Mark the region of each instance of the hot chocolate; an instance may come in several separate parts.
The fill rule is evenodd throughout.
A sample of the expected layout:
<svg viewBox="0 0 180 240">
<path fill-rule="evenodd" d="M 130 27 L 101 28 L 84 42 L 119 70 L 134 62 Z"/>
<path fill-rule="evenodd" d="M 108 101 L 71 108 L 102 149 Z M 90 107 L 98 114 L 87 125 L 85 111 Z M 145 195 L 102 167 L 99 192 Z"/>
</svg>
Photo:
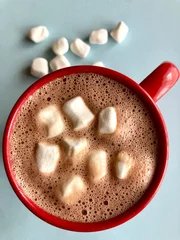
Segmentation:
<svg viewBox="0 0 180 240">
<path fill-rule="evenodd" d="M 22 107 L 16 118 L 10 143 L 12 164 L 14 173 L 19 184 L 26 195 L 40 207 L 51 214 L 70 221 L 83 222 L 95 222 L 105 220 L 116 216 L 124 212 L 136 203 L 143 195 L 150 184 L 155 172 L 158 149 L 158 139 L 155 126 L 150 113 L 138 97 L 129 89 L 118 82 L 98 74 L 83 73 L 85 74 L 74 74 L 53 81 L 45 85 L 33 94 L 25 103 Z M 80 96 L 94 115 L 86 127 L 77 131 L 73 129 L 73 125 L 67 116 L 63 111 L 63 106 L 68 100 Z M 37 147 L 39 142 L 44 142 L 51 145 L 58 145 L 60 149 L 60 156 L 54 171 L 49 174 L 44 174 L 38 170 L 36 155 Z M 51 105 L 54 106 L 60 111 L 64 127 L 57 136 L 48 136 L 47 130 L 46 126 L 41 124 L 37 117 L 41 110 Z M 117 129 L 111 134 L 98 134 L 98 117 L 101 110 L 107 107 L 115 107 L 117 116 Z M 106 156 L 106 171 L 102 178 L 97 182 L 92 181 L 88 168 L 87 162 L 89 153 L 95 152 L 99 153 L 103 151 Z M 61 184 L 74 176 L 79 181 L 78 175 L 83 181 L 83 185 L 85 189 L 80 196 L 77 195 L 74 201 L 70 203 L 65 201 L 61 197 Z M 119 152 L 128 152 L 133 161 L 133 165 L 129 172 L 128 176 L 122 179 L 118 178 L 115 172 L 115 162 Z M 64 144 L 69 138 L 73 139 L 84 139 L 87 141 L 86 148 L 75 161 L 71 161 L 71 156 L 66 154 Z"/>
</svg>

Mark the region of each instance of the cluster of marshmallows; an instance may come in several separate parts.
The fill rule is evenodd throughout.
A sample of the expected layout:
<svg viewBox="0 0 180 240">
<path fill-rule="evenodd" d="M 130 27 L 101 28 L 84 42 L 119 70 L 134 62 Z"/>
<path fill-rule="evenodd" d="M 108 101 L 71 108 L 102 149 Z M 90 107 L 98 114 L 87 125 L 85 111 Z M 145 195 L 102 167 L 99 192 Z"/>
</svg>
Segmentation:
<svg viewBox="0 0 180 240">
<path fill-rule="evenodd" d="M 89 145 L 87 138 L 74 138 L 67 136 L 63 138 L 61 146 L 54 144 L 50 144 L 46 142 L 39 142 L 36 151 L 36 155 L 37 167 L 42 174 L 52 174 L 55 170 L 61 158 L 62 151 L 69 158 L 73 165 L 80 164 L 81 159 L 80 154 L 84 153 L 87 160 L 87 169 L 90 183 L 96 183 L 106 176 L 108 170 L 107 167 L 107 152 L 102 149 L 87 150 Z M 86 128 L 92 123 L 95 118 L 95 116 L 81 96 L 77 96 L 65 102 L 62 108 L 62 113 L 61 112 L 56 105 L 50 105 L 40 110 L 37 117 L 39 123 L 47 128 L 47 138 L 53 138 L 63 133 L 65 126 L 62 114 L 66 114 L 64 115 L 71 121 L 72 125 L 73 131 L 80 131 Z M 75 174 L 67 177 L 66 181 L 62 182 L 59 189 L 61 200 L 70 204 L 84 192 L 87 188 L 85 183 L 81 176 Z M 115 107 L 105 107 L 98 115 L 98 125 L 97 129 L 98 135 L 109 134 L 113 134 L 117 129 L 117 115 Z M 122 151 L 120 151 L 117 155 L 114 162 L 114 172 L 116 177 L 120 179 L 124 179 L 128 177 L 130 170 L 133 165 L 133 160 L 129 153 Z"/>
<path fill-rule="evenodd" d="M 89 45 L 79 38 L 74 39 L 69 46 L 68 40 L 64 37 L 62 37 L 56 41 L 52 45 L 52 50 L 57 56 L 51 60 L 49 64 L 52 71 L 71 66 L 68 60 L 64 55 L 69 51 L 69 47 L 73 53 L 81 58 L 87 57 L 89 53 L 91 48 Z M 48 61 L 44 58 L 39 57 L 32 60 L 31 70 L 31 74 L 36 77 L 39 78 L 49 73 Z M 89 38 L 89 44 L 96 44 L 100 45 L 108 43 L 108 31 L 105 29 L 99 29 L 91 32 Z M 29 37 L 33 42 L 38 43 L 46 39 L 49 35 L 48 29 L 44 26 L 38 26 L 33 28 L 29 32 Z M 118 43 L 121 43 L 125 38 L 128 32 L 128 26 L 123 22 L 119 22 L 115 28 L 110 32 L 111 37 Z M 104 66 L 102 62 L 97 62 L 92 65 L 100 66 L 102 67 Z"/>
</svg>

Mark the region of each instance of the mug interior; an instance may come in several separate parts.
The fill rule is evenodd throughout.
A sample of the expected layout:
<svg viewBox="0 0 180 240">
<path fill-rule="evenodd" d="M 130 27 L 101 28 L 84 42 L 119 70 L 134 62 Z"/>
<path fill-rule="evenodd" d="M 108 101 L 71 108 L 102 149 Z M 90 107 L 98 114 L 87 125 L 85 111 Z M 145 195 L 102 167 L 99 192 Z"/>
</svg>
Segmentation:
<svg viewBox="0 0 180 240">
<path fill-rule="evenodd" d="M 26 207 L 37 216 L 48 223 L 60 228 L 73 231 L 84 232 L 88 232 L 105 230 L 114 227 L 123 223 L 127 221 L 142 211 L 151 200 L 155 194 L 162 180 L 167 166 L 168 152 L 168 138 L 165 124 L 160 112 L 156 105 L 149 95 L 135 82 L 126 76 L 120 73 L 107 68 L 92 66 L 76 66 L 59 70 L 49 74 L 37 81 L 33 84 L 23 93 L 14 106 L 11 112 L 7 121 L 4 133 L 3 146 L 3 156 L 5 169 L 9 180 L 12 187 L 19 198 Z M 72 222 L 56 217 L 48 213 L 39 207 L 30 199 L 24 194 L 21 188 L 18 184 L 13 173 L 12 168 L 12 163 L 10 157 L 10 138 L 16 117 L 22 106 L 31 95 L 37 90 L 47 83 L 56 79 L 62 77 L 72 74 L 77 74 L 79 73 L 94 73 L 106 76 L 123 84 L 133 91 L 142 100 L 149 111 L 150 111 L 156 127 L 159 138 L 159 153 L 157 165 L 155 173 L 150 185 L 144 194 L 139 201 L 126 211 L 118 216 L 111 219 L 99 222 L 88 223 L 84 223 Z"/>
</svg>

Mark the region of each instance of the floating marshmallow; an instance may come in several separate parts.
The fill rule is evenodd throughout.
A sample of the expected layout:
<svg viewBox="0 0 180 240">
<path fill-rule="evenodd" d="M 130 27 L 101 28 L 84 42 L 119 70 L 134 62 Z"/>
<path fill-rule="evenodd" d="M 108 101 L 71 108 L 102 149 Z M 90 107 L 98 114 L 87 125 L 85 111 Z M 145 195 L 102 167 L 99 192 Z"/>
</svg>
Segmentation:
<svg viewBox="0 0 180 240">
<path fill-rule="evenodd" d="M 101 61 L 95 63 L 92 65 L 97 66 L 104 67 L 104 66 L 103 62 L 99 62 Z"/>
<path fill-rule="evenodd" d="M 107 43 L 108 39 L 108 33 L 106 29 L 98 29 L 100 30 L 95 30 L 91 32 L 89 39 L 89 42 L 92 44 L 103 44 Z"/>
<path fill-rule="evenodd" d="M 29 37 L 33 42 L 38 43 L 46 39 L 49 35 L 48 29 L 44 26 L 39 26 L 32 28 L 29 32 Z"/>
<path fill-rule="evenodd" d="M 74 98 L 73 98 L 66 102 L 63 106 L 63 110 L 68 117 L 69 117 L 73 124 L 75 132 L 76 131 L 80 130 L 86 127 L 91 123 L 94 118 L 94 115 L 87 106 L 82 98 L 83 97 L 78 96 Z"/>
<path fill-rule="evenodd" d="M 129 30 L 128 26 L 123 22 L 119 22 L 115 29 L 111 31 L 110 35 L 111 35 L 113 39 L 119 43 L 121 43 L 125 38 Z"/>
<path fill-rule="evenodd" d="M 50 138 L 55 137 L 59 135 L 63 132 L 64 128 L 64 124 L 62 118 L 58 109 L 55 105 L 51 105 L 44 108 L 39 112 L 38 116 L 38 120 L 46 126 L 48 131 L 48 137 Z"/>
<path fill-rule="evenodd" d="M 38 146 L 36 152 L 36 156 L 37 166 L 40 172 L 45 173 L 50 173 L 55 171 L 58 161 L 60 157 L 60 150 L 58 145 L 53 145 L 45 143 L 38 143 Z"/>
<path fill-rule="evenodd" d="M 69 44 L 66 38 L 64 37 L 63 37 L 59 39 L 53 43 L 52 48 L 55 54 L 60 55 L 64 55 L 67 51 L 68 53 L 69 48 Z"/>
<path fill-rule="evenodd" d="M 88 55 L 90 50 L 90 46 L 80 39 L 78 38 L 77 38 L 73 40 L 70 46 L 71 51 L 78 56 L 82 58 L 88 57 L 86 56 Z"/>
<path fill-rule="evenodd" d="M 111 134 L 115 132 L 116 131 L 117 123 L 117 118 L 116 111 L 114 107 L 107 107 L 105 108 L 101 111 L 99 115 L 98 132 L 101 134 Z"/>
<path fill-rule="evenodd" d="M 49 70 L 48 67 L 48 63 L 46 59 L 42 58 L 36 58 L 32 61 L 31 68 L 31 75 L 35 77 L 40 78 L 46 75 L 46 73 L 47 75 Z"/>
<path fill-rule="evenodd" d="M 67 137 L 63 139 L 64 141 L 65 151 L 67 155 L 71 157 L 76 156 L 83 151 L 87 147 L 88 143 L 87 139 L 83 138 L 73 138 Z"/>
<path fill-rule="evenodd" d="M 86 188 L 85 184 L 80 176 L 76 175 L 72 176 L 65 182 L 61 185 L 61 199 L 65 202 L 70 203 L 68 204 L 72 203 L 77 200 L 78 197 L 84 192 Z"/>
<path fill-rule="evenodd" d="M 132 158 L 131 157 L 128 153 L 124 152 L 120 152 L 117 156 L 115 164 L 115 169 L 116 177 L 120 179 L 125 179 L 127 177 L 130 170 L 133 164 Z"/>
<path fill-rule="evenodd" d="M 88 168 L 89 174 L 91 181 L 96 182 L 103 178 L 106 175 L 107 171 L 107 155 L 105 151 L 101 150 L 95 150 L 91 152 L 88 159 Z"/>
<path fill-rule="evenodd" d="M 67 67 L 71 66 L 70 65 L 69 61 L 68 60 L 65 56 L 57 56 L 51 60 L 50 63 L 50 67 L 52 71 L 57 71 L 55 70 L 61 69 Z"/>
</svg>

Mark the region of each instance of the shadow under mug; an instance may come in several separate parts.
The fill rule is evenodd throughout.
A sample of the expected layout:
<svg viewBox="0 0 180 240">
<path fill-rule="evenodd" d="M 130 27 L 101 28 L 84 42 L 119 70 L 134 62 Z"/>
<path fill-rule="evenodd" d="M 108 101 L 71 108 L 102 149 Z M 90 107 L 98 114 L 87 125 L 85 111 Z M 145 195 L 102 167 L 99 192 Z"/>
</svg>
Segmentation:
<svg viewBox="0 0 180 240">
<path fill-rule="evenodd" d="M 116 226 L 128 221 L 144 209 L 151 200 L 157 191 L 160 185 L 166 170 L 168 158 L 168 137 L 166 127 L 162 116 L 156 104 L 156 103 L 177 81 L 179 77 L 179 71 L 175 65 L 169 62 L 164 62 L 159 66 L 139 84 L 128 77 L 118 72 L 106 68 L 94 66 L 76 66 L 63 69 L 50 73 L 37 81 L 33 84 L 23 93 L 14 106 L 8 118 L 4 132 L 3 145 L 3 156 L 5 169 L 10 183 L 15 192 L 24 205 L 37 216 L 48 223 L 60 228 L 73 231 L 84 232 L 88 232 L 105 230 Z M 156 171 L 149 187 L 139 201 L 126 211 L 118 216 L 111 219 L 99 222 L 89 223 L 84 223 L 67 221 L 48 213 L 39 207 L 30 199 L 26 196 L 17 182 L 12 169 L 12 162 L 10 156 L 10 138 L 16 117 L 22 106 L 26 101 L 34 92 L 47 83 L 56 79 L 62 77 L 72 74 L 78 74 L 81 73 L 96 73 L 118 81 L 126 86 L 139 96 L 139 97 L 152 114 L 159 138 L 159 148 Z"/>
</svg>

